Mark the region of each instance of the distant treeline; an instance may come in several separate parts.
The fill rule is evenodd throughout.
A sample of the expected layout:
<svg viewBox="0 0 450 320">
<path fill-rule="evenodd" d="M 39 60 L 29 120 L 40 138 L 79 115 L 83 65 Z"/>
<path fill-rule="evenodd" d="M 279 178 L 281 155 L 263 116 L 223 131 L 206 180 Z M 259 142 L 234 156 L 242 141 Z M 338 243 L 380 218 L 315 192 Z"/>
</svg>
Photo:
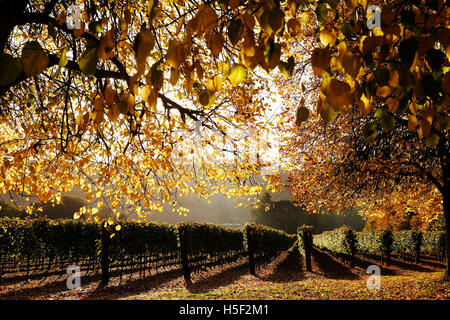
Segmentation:
<svg viewBox="0 0 450 320">
<path fill-rule="evenodd" d="M 273 201 L 269 193 L 265 193 L 262 197 L 260 205 L 258 209 L 252 209 L 250 216 L 250 221 L 258 224 L 262 224 L 274 228 L 279 229 L 291 234 L 296 234 L 298 226 L 305 225 L 313 226 L 313 233 L 318 234 L 328 230 L 332 230 L 344 225 L 348 225 L 354 230 L 359 231 L 363 230 L 365 223 L 365 219 L 359 215 L 357 209 L 349 209 L 344 211 L 339 214 L 315 214 L 309 213 L 300 207 L 295 206 L 293 202 L 285 200 L 277 201 Z"/>
<path fill-rule="evenodd" d="M 45 217 L 51 219 L 73 219 L 74 213 L 80 210 L 80 208 L 89 205 L 87 201 L 80 197 L 68 195 L 63 195 L 59 204 L 52 205 L 51 203 L 34 203 L 35 208 L 31 214 L 28 214 L 22 207 L 16 206 L 13 204 L 0 199 L 0 217 L 19 218 L 32 218 Z M 111 211 L 104 207 L 99 213 L 100 218 L 109 218 L 113 216 Z M 40 207 L 42 207 L 42 211 L 36 210 Z"/>
</svg>

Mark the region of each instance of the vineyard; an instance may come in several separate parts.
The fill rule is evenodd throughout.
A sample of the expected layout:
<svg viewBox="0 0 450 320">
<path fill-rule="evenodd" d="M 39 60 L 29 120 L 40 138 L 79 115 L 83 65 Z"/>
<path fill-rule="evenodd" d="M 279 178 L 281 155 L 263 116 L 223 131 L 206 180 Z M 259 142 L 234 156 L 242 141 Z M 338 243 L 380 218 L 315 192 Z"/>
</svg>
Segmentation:
<svg viewBox="0 0 450 320">
<path fill-rule="evenodd" d="M 179 267 L 183 269 L 185 279 L 189 283 L 191 273 L 209 269 L 236 261 L 248 255 L 250 263 L 250 273 L 268 263 L 280 253 L 293 245 L 296 237 L 274 229 L 254 224 L 247 224 L 243 230 L 229 228 L 206 223 L 184 223 L 173 225 L 145 222 L 96 223 L 68 220 L 49 220 L 45 219 L 29 220 L 2 218 L 0 222 L 0 279 L 9 274 L 25 274 L 26 278 L 34 274 L 47 275 L 53 273 L 65 273 L 66 268 L 71 265 L 79 266 L 82 271 L 101 272 L 103 281 L 107 283 L 111 271 L 118 271 L 121 275 L 126 272 L 139 272 L 139 276 L 144 276 L 146 271 L 157 271 L 162 268 Z"/>
<path fill-rule="evenodd" d="M 335 292 L 332 296 L 343 297 L 351 294 L 352 290 L 339 293 L 325 278 L 341 279 L 343 286 L 352 288 L 360 282 L 351 283 L 357 273 L 363 280 L 368 265 L 377 264 L 386 273 L 396 271 L 392 275 L 410 275 L 408 268 L 423 268 L 430 262 L 435 266 L 433 270 L 438 270 L 445 258 L 444 236 L 443 232 L 424 232 L 379 230 L 372 232 L 357 232 L 346 226 L 318 234 L 313 234 L 313 227 L 304 225 L 297 228 L 297 234 L 293 235 L 261 225 L 249 223 L 242 229 L 229 228 L 214 224 L 185 222 L 174 225 L 150 222 L 109 222 L 97 223 L 74 220 L 62 220 L 1 218 L 0 223 L 0 279 L 6 284 L 0 297 L 21 297 L 21 292 L 27 295 L 28 289 L 13 289 L 16 284 L 26 285 L 33 283 L 36 291 L 46 290 L 42 282 L 59 283 L 66 277 L 68 266 L 77 265 L 83 274 L 83 287 L 89 299 L 89 294 L 108 295 L 108 291 L 98 291 L 89 284 L 95 280 L 104 287 L 125 294 L 129 289 L 123 290 L 120 285 L 125 278 L 124 287 L 129 288 L 130 279 L 142 285 L 127 294 L 131 297 L 133 292 L 138 295 L 147 290 L 147 285 L 154 286 L 152 294 L 146 298 L 176 298 L 180 295 L 195 295 L 199 286 L 218 288 L 225 284 L 225 289 L 217 291 L 217 298 L 221 294 L 235 298 L 264 298 L 263 292 L 277 292 L 277 296 L 284 297 L 285 288 L 289 288 L 289 297 L 315 298 L 314 292 Z M 415 276 L 426 279 L 425 275 L 415 274 L 408 278 L 389 277 L 392 281 L 402 283 L 413 289 L 414 284 L 401 281 L 413 281 Z M 63 285 L 53 293 L 73 297 L 74 293 Z M 165 281 L 174 276 L 175 289 Z M 209 299 L 208 293 L 200 293 L 199 298 Z M 389 280 L 383 280 L 386 286 L 391 286 Z M 430 279 L 435 279 L 436 274 L 429 274 Z M 436 294 L 443 290 L 436 286 Z M 307 278 L 303 275 L 305 270 L 309 272 Z M 269 269 L 278 274 L 268 274 Z M 257 282 L 256 287 L 251 286 L 252 282 Z M 242 283 L 234 285 L 234 280 Z M 402 291 L 399 296 L 407 296 Z"/>
<path fill-rule="evenodd" d="M 418 263 L 421 257 L 429 257 L 440 261 L 444 261 L 445 255 L 445 234 L 442 232 L 427 232 L 405 231 L 392 232 L 388 230 L 383 230 L 372 232 L 356 232 L 344 225 L 343 227 L 317 235 L 313 236 L 313 244 L 318 248 L 326 251 L 352 266 L 355 255 L 361 255 L 372 258 L 378 259 L 382 263 L 389 265 L 391 256 L 394 256 L 405 261 L 412 261 Z"/>
</svg>

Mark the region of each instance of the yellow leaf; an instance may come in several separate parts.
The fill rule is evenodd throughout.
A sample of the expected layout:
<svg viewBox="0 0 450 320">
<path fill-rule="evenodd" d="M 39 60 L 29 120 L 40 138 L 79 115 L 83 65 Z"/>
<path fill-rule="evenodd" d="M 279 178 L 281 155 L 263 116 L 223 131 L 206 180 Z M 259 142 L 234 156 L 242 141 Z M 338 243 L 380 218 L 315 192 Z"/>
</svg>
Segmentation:
<svg viewBox="0 0 450 320">
<path fill-rule="evenodd" d="M 299 34 L 301 30 L 301 26 L 299 22 L 296 19 L 292 18 L 294 19 L 290 19 L 287 24 L 287 28 L 289 33 L 292 37 Z"/>
<path fill-rule="evenodd" d="M 146 29 L 142 29 L 136 37 L 136 54 L 137 68 L 139 75 L 143 72 L 145 68 L 145 62 L 148 55 L 149 55 L 155 44 L 155 38 L 153 34 L 150 30 Z"/>
<path fill-rule="evenodd" d="M 112 105 L 107 114 L 108 118 L 113 122 L 116 122 L 118 119 L 121 113 L 119 107 L 119 105 L 117 103 Z"/>
<path fill-rule="evenodd" d="M 104 35 L 100 41 L 100 44 L 97 53 L 99 59 L 104 61 L 110 59 L 114 54 L 114 41 L 113 39 L 114 35 L 114 31 L 115 30 L 111 29 Z"/>
<path fill-rule="evenodd" d="M 384 98 L 385 98 L 391 95 L 391 88 L 388 86 L 377 87 L 377 96 Z"/>
<path fill-rule="evenodd" d="M 430 106 L 431 105 L 427 104 L 424 109 L 423 114 L 423 118 L 431 125 L 433 122 L 434 111 L 433 110 Z"/>
<path fill-rule="evenodd" d="M 333 31 L 335 30 L 329 31 L 325 29 L 320 32 L 319 37 L 321 42 L 325 47 L 328 46 L 333 47 L 336 42 L 336 33 Z"/>
<path fill-rule="evenodd" d="M 391 72 L 390 70 L 390 78 L 388 83 L 391 88 L 397 88 L 399 83 L 399 74 L 396 70 L 392 70 Z"/>
<path fill-rule="evenodd" d="M 216 26 L 218 17 L 216 12 L 211 6 L 207 5 L 201 4 L 198 9 L 196 18 L 197 24 L 197 31 L 199 35 L 206 34 L 208 33 Z"/>
<path fill-rule="evenodd" d="M 420 126 L 418 130 L 418 135 L 420 139 L 421 139 L 428 136 L 429 135 L 431 130 L 431 126 L 430 126 L 429 122 L 423 119 L 420 122 Z"/>
<path fill-rule="evenodd" d="M 216 92 L 221 90 L 222 88 L 222 78 L 218 76 L 215 76 L 215 77 L 208 80 L 206 84 L 206 89 L 210 92 Z"/>
<path fill-rule="evenodd" d="M 362 94 L 360 100 L 358 104 L 358 106 L 361 112 L 364 116 L 368 115 L 371 111 L 371 104 L 370 102 L 364 94 Z"/>
<path fill-rule="evenodd" d="M 232 67 L 228 76 L 228 78 L 233 86 L 235 86 L 244 81 L 246 81 L 245 80 L 247 76 L 247 71 L 245 67 L 239 64 Z"/>
</svg>

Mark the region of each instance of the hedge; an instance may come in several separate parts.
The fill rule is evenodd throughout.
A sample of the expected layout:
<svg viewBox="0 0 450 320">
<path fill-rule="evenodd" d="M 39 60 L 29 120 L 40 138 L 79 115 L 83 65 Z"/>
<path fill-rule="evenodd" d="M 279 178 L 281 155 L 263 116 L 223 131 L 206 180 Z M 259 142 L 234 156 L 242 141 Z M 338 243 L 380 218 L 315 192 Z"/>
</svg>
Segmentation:
<svg viewBox="0 0 450 320">
<path fill-rule="evenodd" d="M 248 228 L 254 232 L 255 250 L 255 255 L 260 255 L 275 256 L 280 252 L 289 249 L 294 243 L 296 239 L 296 235 L 290 235 L 283 231 L 275 229 L 265 226 L 257 224 L 251 223 L 247 223 L 244 230 Z M 244 231 L 244 244 L 247 244 L 246 234 Z"/>
<path fill-rule="evenodd" d="M 307 237 L 312 237 L 312 226 L 311 226 L 304 225 L 297 228 L 297 229 L 298 249 L 303 256 L 307 253 L 305 251 L 306 247 L 306 243 Z"/>
<path fill-rule="evenodd" d="M 113 225 L 112 228 L 114 235 L 111 239 L 110 243 L 111 247 L 111 251 L 110 255 L 113 261 L 128 258 L 157 255 L 167 255 L 178 251 L 178 247 L 177 232 L 175 227 L 169 224 L 150 222 L 121 222 Z M 116 225 L 120 225 L 120 229 L 116 230 Z"/>
<path fill-rule="evenodd" d="M 361 253 L 367 254 L 382 255 L 388 255 L 391 253 L 393 240 L 393 235 L 391 231 L 387 230 L 379 230 L 381 231 L 367 232 L 356 232 L 357 244 L 357 251 Z"/>
<path fill-rule="evenodd" d="M 100 226 L 99 224 L 70 220 L 51 220 L 43 218 L 32 220 L 25 220 L 17 218 L 0 218 L 0 248 L 5 258 L 22 259 L 55 258 L 77 260 L 82 258 L 93 257 L 97 255 L 100 248 Z"/>
<path fill-rule="evenodd" d="M 297 237 L 298 249 L 301 255 L 305 257 L 305 263 L 307 271 L 312 271 L 311 259 L 312 249 L 312 231 L 313 227 L 304 225 L 297 228 Z"/>
<path fill-rule="evenodd" d="M 178 228 L 184 229 L 186 233 L 186 239 L 189 254 L 201 254 L 214 255 L 223 254 L 231 252 L 244 251 L 244 236 L 242 230 L 225 227 L 207 223 L 190 223 L 182 223 L 178 225 Z"/>
<path fill-rule="evenodd" d="M 325 249 L 333 253 L 338 254 L 350 256 L 354 255 L 356 248 L 356 236 L 354 232 L 351 228 L 347 226 L 342 227 L 338 228 L 331 231 L 327 231 L 313 237 L 313 245 L 321 249 Z"/>
<path fill-rule="evenodd" d="M 445 233 L 443 232 L 426 232 L 422 234 L 421 253 L 428 255 L 438 255 L 440 259 L 444 256 L 445 252 Z"/>
<path fill-rule="evenodd" d="M 403 258 L 409 255 L 417 256 L 417 253 L 420 252 L 420 249 L 422 237 L 422 233 L 410 230 L 406 231 L 399 231 L 393 233 L 393 245 L 392 251 L 393 253 L 401 255 Z"/>
</svg>

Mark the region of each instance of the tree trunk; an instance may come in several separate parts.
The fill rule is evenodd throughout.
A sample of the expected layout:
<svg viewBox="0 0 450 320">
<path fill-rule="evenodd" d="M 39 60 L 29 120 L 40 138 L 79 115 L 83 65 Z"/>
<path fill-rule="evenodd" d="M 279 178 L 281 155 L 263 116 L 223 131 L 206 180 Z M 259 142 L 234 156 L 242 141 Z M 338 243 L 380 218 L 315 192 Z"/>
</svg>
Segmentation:
<svg viewBox="0 0 450 320">
<path fill-rule="evenodd" d="M 450 187 L 449 185 L 448 180 L 444 182 L 443 203 L 443 208 L 445 220 L 445 243 L 446 263 L 446 269 L 445 274 L 448 278 L 450 275 L 450 221 Z"/>
</svg>

